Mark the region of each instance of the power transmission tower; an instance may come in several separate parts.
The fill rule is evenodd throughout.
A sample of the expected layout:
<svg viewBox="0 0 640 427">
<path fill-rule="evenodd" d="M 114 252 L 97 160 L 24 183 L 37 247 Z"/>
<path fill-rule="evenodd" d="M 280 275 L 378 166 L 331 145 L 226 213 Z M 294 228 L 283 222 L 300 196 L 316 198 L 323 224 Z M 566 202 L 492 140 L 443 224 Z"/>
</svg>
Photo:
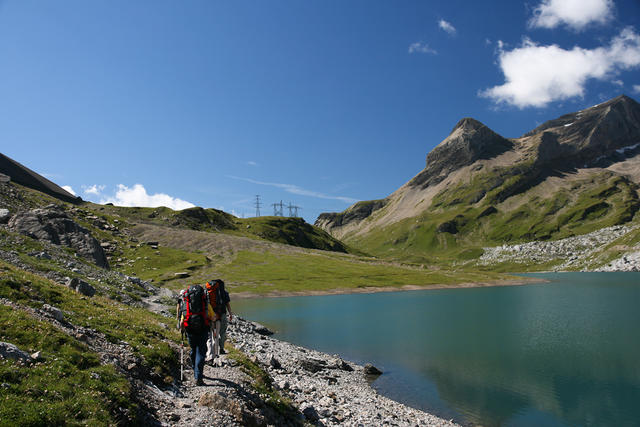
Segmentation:
<svg viewBox="0 0 640 427">
<path fill-rule="evenodd" d="M 260 215 L 260 206 L 261 208 L 260 196 L 258 195 L 256 195 L 255 205 L 256 209 L 256 217 L 259 217 Z"/>
<path fill-rule="evenodd" d="M 274 216 L 284 216 L 283 213 L 283 208 L 284 206 L 282 201 L 278 202 L 280 203 L 276 203 L 272 204 L 272 205 L 274 209 Z"/>
<path fill-rule="evenodd" d="M 301 207 L 292 205 L 291 203 L 291 201 L 287 207 L 289 211 L 289 217 L 298 217 L 298 209 L 302 209 Z"/>
</svg>

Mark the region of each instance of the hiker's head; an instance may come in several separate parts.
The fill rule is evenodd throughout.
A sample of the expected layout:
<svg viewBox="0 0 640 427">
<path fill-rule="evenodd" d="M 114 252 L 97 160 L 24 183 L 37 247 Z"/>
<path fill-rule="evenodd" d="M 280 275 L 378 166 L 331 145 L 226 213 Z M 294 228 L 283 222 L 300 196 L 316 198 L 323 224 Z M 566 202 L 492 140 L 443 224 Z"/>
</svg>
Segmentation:
<svg viewBox="0 0 640 427">
<path fill-rule="evenodd" d="M 207 290 L 210 290 L 215 287 L 220 285 L 224 285 L 224 283 L 223 281 L 219 279 L 215 279 L 207 282 L 206 285 Z"/>
</svg>

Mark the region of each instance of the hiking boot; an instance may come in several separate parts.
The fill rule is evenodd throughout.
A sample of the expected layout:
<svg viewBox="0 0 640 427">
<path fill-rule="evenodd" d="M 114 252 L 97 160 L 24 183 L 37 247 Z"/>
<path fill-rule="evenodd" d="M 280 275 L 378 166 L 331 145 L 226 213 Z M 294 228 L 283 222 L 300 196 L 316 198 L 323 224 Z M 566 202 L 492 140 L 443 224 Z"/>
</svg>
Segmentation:
<svg viewBox="0 0 640 427">
<path fill-rule="evenodd" d="M 200 378 L 196 380 L 196 386 L 203 386 L 204 384 L 204 382 L 202 378 Z"/>
</svg>

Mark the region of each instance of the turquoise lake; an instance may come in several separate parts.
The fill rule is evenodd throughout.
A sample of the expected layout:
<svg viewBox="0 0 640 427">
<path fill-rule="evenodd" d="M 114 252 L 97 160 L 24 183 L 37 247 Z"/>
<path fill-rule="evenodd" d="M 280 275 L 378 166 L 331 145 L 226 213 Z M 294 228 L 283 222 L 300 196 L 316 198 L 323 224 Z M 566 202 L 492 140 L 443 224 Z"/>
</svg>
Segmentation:
<svg viewBox="0 0 640 427">
<path fill-rule="evenodd" d="M 332 354 L 360 363 L 371 362 L 385 373 L 371 384 L 382 394 L 414 407 L 462 422 L 489 426 L 640 426 L 640 273 L 544 273 L 531 276 L 545 278 L 549 283 L 520 286 L 434 290 L 386 293 L 234 300 L 231 305 L 241 316 L 264 324 L 276 331 L 277 338 Z"/>
</svg>

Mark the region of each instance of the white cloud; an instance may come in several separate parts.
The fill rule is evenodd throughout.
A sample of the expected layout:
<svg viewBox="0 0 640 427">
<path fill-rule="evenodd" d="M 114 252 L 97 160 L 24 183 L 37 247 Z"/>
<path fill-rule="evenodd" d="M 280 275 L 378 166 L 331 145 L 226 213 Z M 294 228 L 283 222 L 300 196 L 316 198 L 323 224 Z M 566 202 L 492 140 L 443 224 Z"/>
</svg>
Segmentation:
<svg viewBox="0 0 640 427">
<path fill-rule="evenodd" d="M 415 42 L 409 46 L 408 52 L 411 54 L 414 53 L 437 54 L 437 51 L 431 48 L 427 43 L 419 42 Z"/>
<path fill-rule="evenodd" d="M 451 35 L 455 35 L 457 30 L 456 29 L 452 24 L 447 21 L 443 19 L 440 19 L 438 23 L 439 28 Z"/>
<path fill-rule="evenodd" d="M 350 204 L 352 204 L 360 200 L 354 198 L 339 196 L 331 196 L 318 192 L 304 189 L 296 185 L 290 184 L 275 183 L 258 181 L 252 179 L 233 176 L 228 175 L 229 178 L 240 180 L 260 185 L 270 186 L 282 189 L 289 193 L 299 195 L 313 197 L 323 199 L 338 200 Z"/>
<path fill-rule="evenodd" d="M 542 46 L 528 39 L 524 40 L 522 46 L 509 51 L 499 51 L 499 65 L 505 77 L 505 83 L 479 92 L 480 96 L 491 98 L 497 103 L 506 103 L 522 108 L 533 106 L 541 108 L 554 101 L 584 96 L 586 82 L 590 79 L 606 80 L 611 79 L 621 71 L 640 67 L 640 36 L 630 28 L 626 28 L 606 46 L 593 49 L 584 49 L 577 46 L 570 50 L 566 50 L 556 45 Z"/>
<path fill-rule="evenodd" d="M 95 184 L 89 187 L 83 186 L 83 190 L 85 194 L 98 195 L 105 189 L 105 185 L 97 185 Z"/>
<path fill-rule="evenodd" d="M 541 4 L 534 9 L 534 15 L 529 22 L 530 27 L 547 28 L 555 28 L 564 24 L 578 31 L 583 29 L 588 25 L 592 23 L 603 24 L 609 21 L 613 16 L 613 0 L 543 0 Z"/>
<path fill-rule="evenodd" d="M 137 184 L 130 188 L 122 184 L 119 184 L 115 196 L 104 198 L 99 202 L 103 204 L 112 203 L 117 206 L 140 207 L 157 207 L 164 206 L 176 210 L 180 210 L 196 206 L 194 204 L 177 198 L 174 198 L 166 194 L 160 193 L 149 195 L 143 185 Z"/>
<path fill-rule="evenodd" d="M 640 85 L 633 85 L 633 92 L 636 93 L 640 94 Z"/>
<path fill-rule="evenodd" d="M 75 196 L 77 196 L 77 195 L 74 190 L 73 190 L 71 186 L 66 185 L 61 187 L 62 188 L 68 192 Z"/>
<path fill-rule="evenodd" d="M 258 164 L 257 162 L 253 161 L 247 161 L 247 163 L 245 164 L 252 166 L 257 166 Z"/>
<path fill-rule="evenodd" d="M 611 81 L 611 83 L 617 86 L 623 87 L 624 86 L 624 82 L 622 80 L 619 79 Z"/>
</svg>

